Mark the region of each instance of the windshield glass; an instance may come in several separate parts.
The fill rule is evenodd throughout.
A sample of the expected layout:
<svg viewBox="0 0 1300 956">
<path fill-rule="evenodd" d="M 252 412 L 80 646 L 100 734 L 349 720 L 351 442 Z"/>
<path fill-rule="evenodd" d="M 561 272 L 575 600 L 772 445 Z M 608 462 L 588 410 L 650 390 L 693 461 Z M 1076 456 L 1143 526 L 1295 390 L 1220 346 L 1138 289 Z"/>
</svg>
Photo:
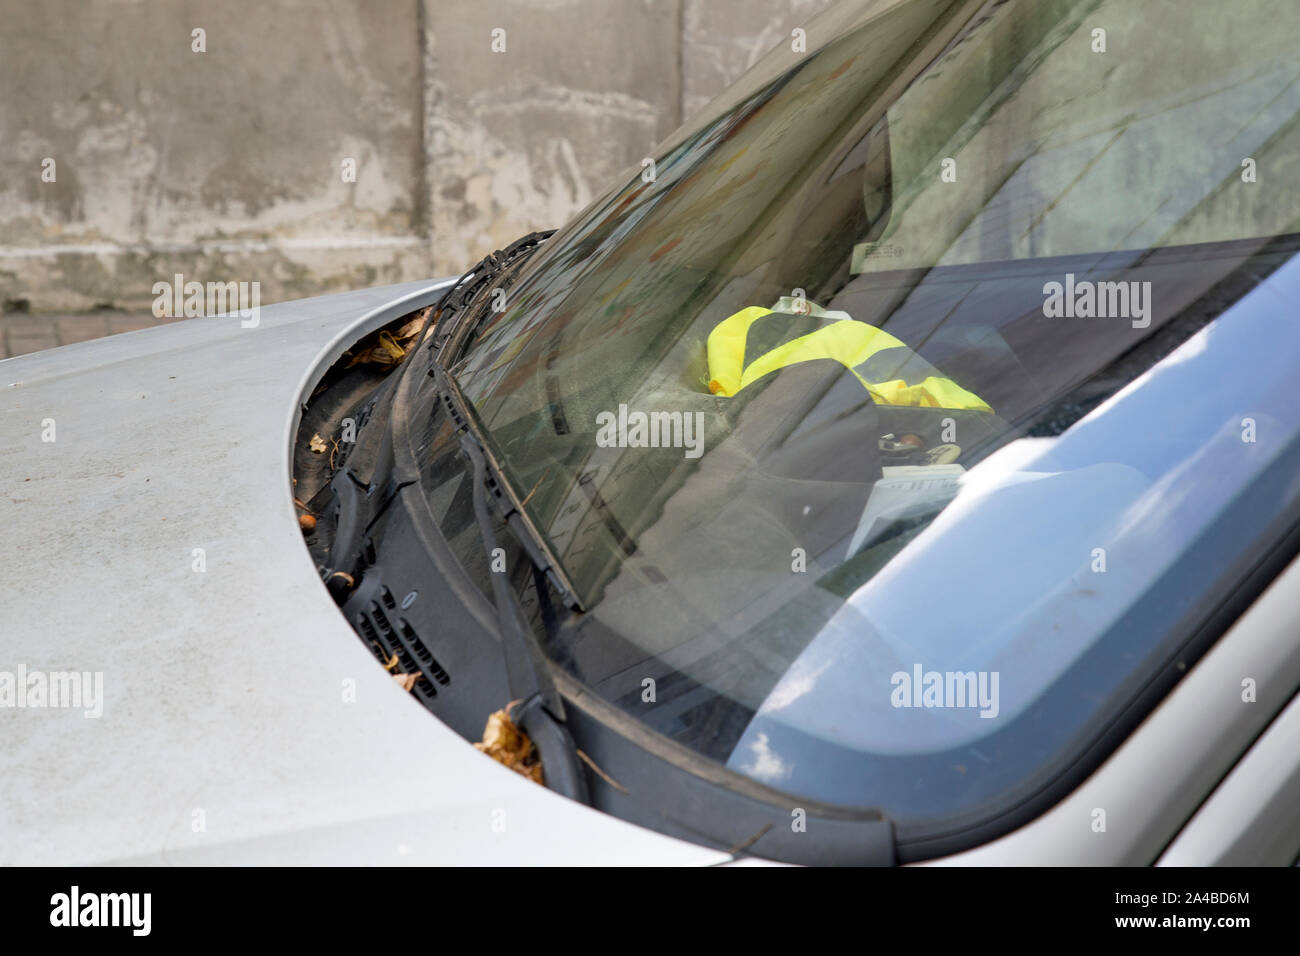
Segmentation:
<svg viewBox="0 0 1300 956">
<path fill-rule="evenodd" d="M 1020 796 L 1095 739 L 1267 550 L 1296 500 L 1296 375 L 1300 357 L 1294 234 L 1300 230 L 1300 7 L 1291 0 L 882 1 L 839 5 L 781 48 L 550 241 L 499 290 L 486 290 L 453 373 L 503 463 L 507 478 L 574 585 L 583 606 L 549 637 L 548 653 L 590 689 L 667 737 L 774 787 L 831 803 L 883 807 L 904 827 L 975 813 L 984 803 Z M 445 520 L 465 497 L 447 423 L 428 438 L 430 500 Z"/>
</svg>

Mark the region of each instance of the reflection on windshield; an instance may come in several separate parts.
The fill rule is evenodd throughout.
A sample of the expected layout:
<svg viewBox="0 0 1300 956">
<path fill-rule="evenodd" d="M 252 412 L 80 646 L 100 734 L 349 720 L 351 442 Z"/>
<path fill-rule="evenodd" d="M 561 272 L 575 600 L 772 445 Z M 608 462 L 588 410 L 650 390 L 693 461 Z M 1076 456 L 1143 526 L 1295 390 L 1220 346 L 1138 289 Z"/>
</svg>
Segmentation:
<svg viewBox="0 0 1300 956">
<path fill-rule="evenodd" d="M 776 50 L 726 101 L 667 143 L 651 167 L 595 203 L 523 267 L 500 311 L 487 311 L 454 372 L 505 462 L 509 477 L 590 609 L 551 641 L 556 658 L 597 692 L 674 739 L 767 782 L 832 802 L 885 805 L 900 818 L 957 812 L 996 795 L 1066 744 L 1151 659 L 1196 595 L 1168 600 L 1106 667 L 1091 657 L 1151 602 L 1172 569 L 1208 559 L 1202 539 L 1291 449 L 1298 416 L 1283 403 L 1299 343 L 1264 277 L 1291 258 L 1300 224 L 1294 157 L 1300 156 L 1300 7 L 1284 2 L 1061 0 L 991 3 L 907 0 L 846 5 L 808 28 L 813 54 Z M 1291 498 L 1263 501 L 1233 545 L 1246 553 Z M 903 778 L 928 784 L 923 799 L 881 781 L 881 759 L 909 761 Z M 1063 712 L 1027 731 L 1019 718 L 1045 705 Z M 1288 267 L 1272 281 L 1296 292 Z M 1202 588 L 1227 586 L 1208 571 Z"/>
<path fill-rule="evenodd" d="M 1300 366 L 1300 342 L 1287 303 L 1300 293 L 1300 259 L 1295 259 L 1239 305 L 1059 438 L 1019 438 L 966 472 L 950 505 L 877 575 L 856 589 L 772 691 L 746 736 L 754 740 L 770 719 L 866 752 L 936 751 L 978 741 L 990 729 L 976 708 L 928 709 L 912 715 L 883 698 L 851 692 L 858 675 L 911 671 L 916 661 L 943 662 L 950 671 L 1011 674 L 994 705 L 1007 717 L 1020 713 L 1086 650 L 1094 636 L 1109 631 L 1136 600 L 1188 550 L 1207 515 L 1222 514 L 1269 464 L 1277 446 L 1242 440 L 1248 430 L 1296 436 L 1294 369 Z M 1253 371 L 1232 390 L 1201 387 L 1246 366 Z M 1172 425 L 1153 435 L 1149 423 L 1170 421 L 1169 407 L 1180 409 Z M 944 582 L 942 600 L 935 600 L 935 581 Z M 924 607 L 925 627 L 914 626 L 920 607 Z M 852 701 L 851 712 L 830 705 Z M 1273 346 L 1261 355 L 1261 341 Z"/>
</svg>

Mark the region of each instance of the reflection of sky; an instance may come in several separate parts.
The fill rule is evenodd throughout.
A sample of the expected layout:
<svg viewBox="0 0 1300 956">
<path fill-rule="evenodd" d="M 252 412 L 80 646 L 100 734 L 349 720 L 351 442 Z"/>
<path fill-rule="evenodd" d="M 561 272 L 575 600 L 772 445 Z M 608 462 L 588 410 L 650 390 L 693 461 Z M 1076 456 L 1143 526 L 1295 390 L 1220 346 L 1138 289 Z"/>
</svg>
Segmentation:
<svg viewBox="0 0 1300 956">
<path fill-rule="evenodd" d="M 732 757 L 733 767 L 782 767 L 782 782 L 798 784 L 797 755 L 759 751 L 759 738 L 774 721 L 855 749 L 882 753 L 929 752 L 967 744 L 1001 725 L 978 717 L 977 710 L 893 708 L 890 676 L 920 663 L 926 671 L 999 671 L 1002 720 L 1015 718 L 1133 604 L 1205 528 L 1300 431 L 1295 374 L 1300 367 L 1300 330 L 1293 307 L 1300 298 L 1299 256 L 1180 348 L 1056 439 L 1019 439 L 971 469 L 953 503 L 877 575 L 858 589 L 795 663 L 765 702 Z M 1242 442 L 1244 417 L 1256 421 L 1256 443 Z M 1092 572 L 1095 548 L 1105 548 L 1106 573 Z M 1135 646 L 1134 666 L 1148 648 Z M 1238 555 L 1220 555 L 1225 567 Z"/>
<path fill-rule="evenodd" d="M 1226 87 L 1173 108 L 1159 110 L 1073 141 L 1042 145 L 1013 172 L 937 260 L 937 265 L 1124 249 L 1140 250 L 1162 245 L 1259 235 L 1261 224 L 1250 217 L 1231 218 L 1221 213 L 1208 224 L 1213 234 L 1180 237 L 1179 230 L 1221 183 L 1238 180 L 1241 157 L 1260 155 L 1269 140 L 1295 118 L 1295 97 L 1281 94 L 1296 83 L 1296 65 L 1289 62 L 1242 83 Z M 1072 123 L 1052 132 L 1062 141 L 1077 131 Z"/>
</svg>

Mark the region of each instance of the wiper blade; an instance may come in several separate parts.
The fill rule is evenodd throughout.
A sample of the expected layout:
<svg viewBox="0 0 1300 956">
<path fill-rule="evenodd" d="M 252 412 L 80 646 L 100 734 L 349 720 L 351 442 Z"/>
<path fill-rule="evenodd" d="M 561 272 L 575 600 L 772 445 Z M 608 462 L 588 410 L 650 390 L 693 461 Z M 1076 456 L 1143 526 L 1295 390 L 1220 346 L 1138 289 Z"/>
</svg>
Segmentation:
<svg viewBox="0 0 1300 956">
<path fill-rule="evenodd" d="M 469 313 L 464 312 L 465 307 L 481 290 L 484 284 L 494 278 L 551 236 L 556 230 L 546 230 L 531 233 L 484 257 L 449 287 L 430 314 L 430 321 L 439 321 L 445 313 L 460 313 L 453 323 L 439 322 L 440 327 L 431 347 L 439 351 L 454 337 L 458 344 L 461 335 L 468 326 Z M 452 352 L 457 351 L 453 345 Z"/>
<path fill-rule="evenodd" d="M 555 684 L 547 658 L 529 624 L 521 602 L 502 573 L 490 573 L 507 675 L 507 685 L 512 701 L 507 713 L 512 721 L 522 727 L 539 751 L 547 787 L 581 802 L 588 803 L 587 785 L 577 748 L 566 726 L 564 702 Z M 498 546 L 488 499 L 490 492 L 506 522 L 540 573 L 537 579 L 539 593 L 552 570 L 520 529 L 522 516 L 489 463 L 488 452 L 472 428 L 463 408 L 456 407 L 463 400 L 443 368 L 434 368 L 436 384 L 461 432 L 461 448 L 473 468 L 473 504 L 485 552 L 490 556 Z"/>
<path fill-rule="evenodd" d="M 502 517 L 533 563 L 555 588 L 564 604 L 573 610 L 581 612 L 584 607 L 567 573 L 551 551 L 550 546 L 525 511 L 522 502 L 505 477 L 504 471 L 485 440 L 481 428 L 473 419 L 466 400 L 452 377 L 441 365 L 434 365 L 429 373 L 434 380 L 436 390 L 457 429 L 471 438 L 484 462 L 485 470 L 491 481 L 491 489 L 500 506 Z"/>
</svg>

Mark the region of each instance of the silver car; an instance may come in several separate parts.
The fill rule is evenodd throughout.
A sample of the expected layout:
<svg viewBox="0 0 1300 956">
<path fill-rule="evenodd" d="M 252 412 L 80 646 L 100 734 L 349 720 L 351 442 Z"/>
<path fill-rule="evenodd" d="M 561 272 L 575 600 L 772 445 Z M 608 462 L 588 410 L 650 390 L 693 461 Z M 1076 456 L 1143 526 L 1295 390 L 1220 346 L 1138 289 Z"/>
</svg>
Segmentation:
<svg viewBox="0 0 1300 956">
<path fill-rule="evenodd" d="M 1300 186 L 1300 6 L 1268 0 L 1128 4 L 1113 0 L 848 0 L 810 22 L 560 231 L 527 236 L 451 278 L 247 309 L 0 362 L 0 557 L 1 863 L 320 863 L 1293 864 L 1300 855 L 1300 561 Z"/>
</svg>

